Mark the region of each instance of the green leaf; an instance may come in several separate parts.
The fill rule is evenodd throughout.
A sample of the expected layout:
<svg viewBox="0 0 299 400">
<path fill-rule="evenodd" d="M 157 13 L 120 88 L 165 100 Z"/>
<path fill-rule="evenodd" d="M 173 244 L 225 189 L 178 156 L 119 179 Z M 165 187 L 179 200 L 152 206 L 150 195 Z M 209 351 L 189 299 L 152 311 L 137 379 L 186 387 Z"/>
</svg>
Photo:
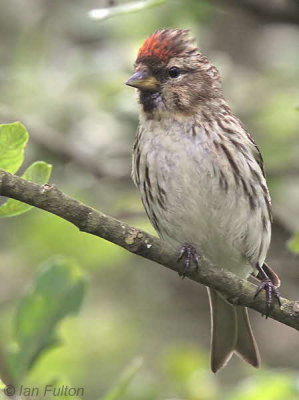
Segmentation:
<svg viewBox="0 0 299 400">
<path fill-rule="evenodd" d="M 142 365 L 142 359 L 139 357 L 133 360 L 125 369 L 116 383 L 112 389 L 103 397 L 99 400 L 117 400 L 123 398 L 124 395 L 130 383 L 140 369 Z"/>
<path fill-rule="evenodd" d="M 4 124 L 0 125 L 0 168 L 7 171 L 11 173 L 15 173 L 19 168 L 22 164 L 24 159 L 24 149 L 28 141 L 29 135 L 25 127 L 19 122 L 8 124 Z"/>
<path fill-rule="evenodd" d="M 30 166 L 28 168 L 22 176 L 22 178 L 27 180 L 38 184 L 42 184 L 47 183 L 50 177 L 52 169 L 51 165 L 41 161 L 39 161 L 34 163 Z M 0 208 L 0 217 L 7 217 L 16 216 L 24 213 L 30 210 L 32 206 L 13 199 L 8 199 Z"/>
<path fill-rule="evenodd" d="M 22 176 L 22 178 L 27 180 L 41 185 L 42 184 L 47 183 L 50 177 L 52 169 L 52 165 L 48 164 L 45 162 L 41 161 L 37 161 L 30 165 L 27 169 Z"/>
<path fill-rule="evenodd" d="M 299 232 L 298 232 L 288 241 L 287 245 L 290 250 L 291 251 L 296 254 L 299 254 Z"/>
<path fill-rule="evenodd" d="M 14 334 L 15 338 L 16 349 L 9 354 L 9 363 L 11 368 L 11 372 L 15 379 L 16 383 L 20 383 L 30 369 L 42 353 L 59 342 L 56 333 L 57 325 L 62 319 L 72 314 L 77 313 L 80 307 L 85 293 L 86 281 L 84 277 L 76 264 L 69 260 L 61 257 L 50 260 L 41 267 L 33 288 L 25 295 L 21 301 L 16 314 Z"/>
</svg>

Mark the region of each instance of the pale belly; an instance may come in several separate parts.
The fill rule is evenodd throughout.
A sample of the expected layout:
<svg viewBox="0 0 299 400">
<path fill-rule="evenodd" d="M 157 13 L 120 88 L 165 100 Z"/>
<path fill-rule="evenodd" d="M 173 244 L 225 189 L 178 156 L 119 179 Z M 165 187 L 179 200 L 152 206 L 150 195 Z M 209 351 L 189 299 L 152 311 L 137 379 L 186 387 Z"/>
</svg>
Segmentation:
<svg viewBox="0 0 299 400">
<path fill-rule="evenodd" d="M 187 149 L 178 143 L 175 149 L 173 143 L 171 149 L 154 151 L 152 147 L 150 151 L 144 153 L 148 167 L 147 175 L 151 185 L 151 195 L 153 199 L 148 214 L 161 237 L 178 249 L 185 243 L 192 244 L 198 252 L 206 257 L 217 266 L 227 269 L 242 277 L 247 277 L 254 269 L 254 264 L 259 260 L 262 237 L 262 208 L 257 207 L 252 210 L 241 186 L 237 185 L 229 164 L 218 158 L 205 146 Z M 140 187 L 141 195 L 146 209 L 149 200 L 144 191 L 144 186 Z M 161 194 L 161 187 L 163 192 L 163 206 L 156 200 Z M 223 173 L 225 177 L 225 183 L 220 181 Z"/>
<path fill-rule="evenodd" d="M 181 172 L 172 171 L 173 176 L 165 181 L 165 190 L 168 195 L 169 201 L 166 210 L 157 207 L 156 212 L 159 216 L 159 230 L 162 238 L 172 243 L 174 247 L 178 248 L 185 243 L 192 244 L 198 252 L 206 257 L 217 266 L 227 269 L 241 276 L 248 276 L 253 269 L 246 259 L 244 244 L 244 239 L 247 233 L 248 221 L 250 214 L 248 207 L 243 202 L 235 188 L 225 193 L 220 188 L 213 184 L 213 178 L 203 173 L 200 178 L 193 172 L 180 178 Z"/>
</svg>

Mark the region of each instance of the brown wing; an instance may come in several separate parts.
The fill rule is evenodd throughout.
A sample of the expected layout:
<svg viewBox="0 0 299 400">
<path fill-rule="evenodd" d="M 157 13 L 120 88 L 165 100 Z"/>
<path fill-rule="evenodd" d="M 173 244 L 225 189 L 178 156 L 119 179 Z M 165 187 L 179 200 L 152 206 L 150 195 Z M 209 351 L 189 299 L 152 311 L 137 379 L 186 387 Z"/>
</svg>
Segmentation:
<svg viewBox="0 0 299 400">
<path fill-rule="evenodd" d="M 260 167 L 264 177 L 265 177 L 265 173 L 264 168 L 263 158 L 260 151 L 258 147 L 251 136 L 247 130 L 246 133 L 249 139 L 252 143 L 254 145 L 255 151 L 254 155 L 257 162 Z"/>
<path fill-rule="evenodd" d="M 254 146 L 254 152 L 253 154 L 261 170 L 264 177 L 266 179 L 265 174 L 264 167 L 263 158 L 260 151 L 258 147 L 251 136 L 247 130 L 246 133 L 248 138 Z M 264 197 L 267 205 L 269 217 L 271 222 L 273 220 L 271 208 L 271 200 L 268 189 L 266 185 L 262 185 L 262 186 L 264 193 Z"/>
</svg>

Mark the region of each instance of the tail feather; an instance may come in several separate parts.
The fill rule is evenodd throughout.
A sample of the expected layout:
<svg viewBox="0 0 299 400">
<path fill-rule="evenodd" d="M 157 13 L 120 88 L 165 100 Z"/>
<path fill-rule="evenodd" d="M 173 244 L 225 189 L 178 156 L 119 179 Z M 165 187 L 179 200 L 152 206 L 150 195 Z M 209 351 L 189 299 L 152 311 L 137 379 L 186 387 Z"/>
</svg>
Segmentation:
<svg viewBox="0 0 299 400">
<path fill-rule="evenodd" d="M 260 357 L 259 352 L 256 341 L 253 334 L 251 326 L 249 321 L 247 308 L 235 306 L 237 315 L 238 335 L 236 344 L 235 349 L 236 353 L 240 356 L 247 362 L 253 366 L 257 368 L 260 364 Z"/>
<path fill-rule="evenodd" d="M 260 358 L 258 348 L 252 332 L 248 317 L 247 309 L 242 307 L 233 306 L 224 299 L 220 293 L 212 289 L 208 288 L 210 302 L 212 327 L 211 344 L 211 368 L 213 372 L 217 372 L 221 368 L 229 361 L 234 351 L 235 352 L 251 365 L 258 368 Z"/>
<path fill-rule="evenodd" d="M 232 356 L 235 346 L 237 335 L 236 313 L 235 309 L 231 306 L 213 289 L 208 289 L 211 312 L 211 328 L 212 332 L 211 339 L 211 368 L 213 372 L 217 372 L 221 368 L 225 366 Z"/>
</svg>

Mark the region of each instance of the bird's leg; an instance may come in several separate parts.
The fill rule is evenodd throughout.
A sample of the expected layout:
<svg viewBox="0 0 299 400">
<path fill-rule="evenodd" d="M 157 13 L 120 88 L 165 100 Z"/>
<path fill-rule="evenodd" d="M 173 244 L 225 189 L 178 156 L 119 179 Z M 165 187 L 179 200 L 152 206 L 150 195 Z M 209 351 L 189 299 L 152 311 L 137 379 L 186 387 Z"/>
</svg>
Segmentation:
<svg viewBox="0 0 299 400">
<path fill-rule="evenodd" d="M 180 277 L 181 275 L 184 280 L 185 276 L 192 270 L 190 270 L 192 263 L 196 266 L 196 272 L 199 266 L 200 257 L 199 255 L 193 246 L 187 243 L 185 243 L 180 250 L 178 260 L 182 260 L 184 264 L 184 268 L 182 273 L 179 273 Z"/>
<path fill-rule="evenodd" d="M 259 293 L 263 290 L 265 290 L 266 294 L 266 309 L 265 314 L 266 318 L 268 317 L 276 299 L 277 303 L 278 301 L 279 306 L 281 306 L 280 298 L 280 294 L 277 288 L 261 266 L 257 263 L 256 266 L 259 272 L 258 271 L 258 276 L 261 281 L 256 292 L 254 297 L 257 297 Z"/>
</svg>

